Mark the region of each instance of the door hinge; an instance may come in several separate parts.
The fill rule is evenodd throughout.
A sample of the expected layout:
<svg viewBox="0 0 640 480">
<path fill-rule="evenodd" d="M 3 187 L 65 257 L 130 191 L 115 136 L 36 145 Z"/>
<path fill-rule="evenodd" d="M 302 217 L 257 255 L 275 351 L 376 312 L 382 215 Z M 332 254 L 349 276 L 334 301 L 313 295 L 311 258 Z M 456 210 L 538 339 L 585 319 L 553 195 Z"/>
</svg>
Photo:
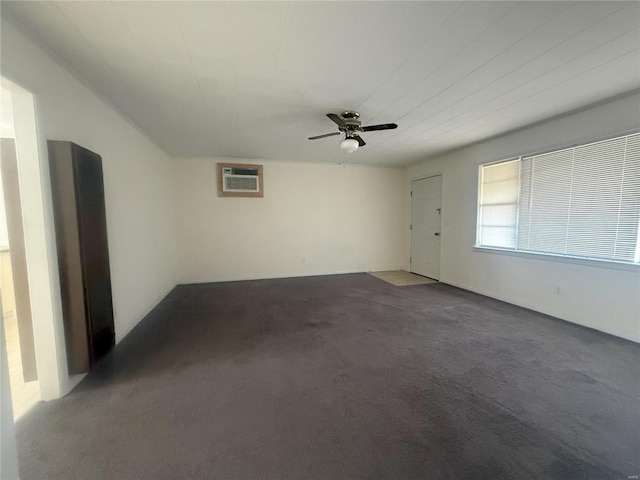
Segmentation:
<svg viewBox="0 0 640 480">
<path fill-rule="evenodd" d="M 412 230 L 412 225 L 410 225 L 410 230 Z"/>
<path fill-rule="evenodd" d="M 411 191 L 410 191 L 410 195 L 411 197 L 413 192 Z"/>
<path fill-rule="evenodd" d="M 411 264 L 412 260 L 412 257 L 410 257 L 409 261 Z"/>
</svg>

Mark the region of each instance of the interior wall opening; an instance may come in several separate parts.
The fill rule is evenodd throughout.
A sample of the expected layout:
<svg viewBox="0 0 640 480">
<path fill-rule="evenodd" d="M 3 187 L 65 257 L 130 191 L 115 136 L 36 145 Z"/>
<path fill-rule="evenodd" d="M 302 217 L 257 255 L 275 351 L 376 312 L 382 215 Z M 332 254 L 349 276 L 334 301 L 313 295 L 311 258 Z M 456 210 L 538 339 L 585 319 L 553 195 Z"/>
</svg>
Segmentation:
<svg viewBox="0 0 640 480">
<path fill-rule="evenodd" d="M 14 420 L 22 416 L 41 399 L 38 379 L 26 259 L 22 210 L 15 139 L 15 126 L 11 91 L 2 86 L 0 136 L 1 147 L 0 158 L 0 294 L 2 298 L 2 315 Z"/>
<path fill-rule="evenodd" d="M 32 336 L 19 337 L 21 360 L 32 350 L 29 362 L 22 361 L 23 377 L 30 381 L 37 375 L 39 390 L 38 399 L 46 401 L 57 398 L 69 391 L 70 379 L 66 367 L 66 353 L 61 322 L 61 311 L 53 220 L 46 149 L 46 142 L 39 138 L 36 117 L 36 97 L 29 91 L 5 77 L 0 77 L 0 94 L 2 98 L 3 132 L 6 125 L 7 141 L 2 142 L 2 164 L 11 168 L 2 168 L 4 200 L 9 197 L 18 199 L 4 203 L 7 208 L 7 233 L 11 259 L 13 288 L 28 293 L 16 295 L 17 321 L 26 320 L 29 307 L 32 324 L 19 329 L 20 333 L 31 329 Z M 24 248 L 19 263 L 14 263 L 11 253 L 16 250 L 16 246 Z M 12 228 L 13 223 L 22 224 L 22 237 L 12 243 L 13 234 L 21 229 Z M 16 272 L 22 275 L 16 283 Z M 7 177 L 12 177 L 12 182 L 7 182 Z M 4 108 L 9 101 L 11 108 Z M 11 130 L 14 138 L 9 138 Z"/>
</svg>

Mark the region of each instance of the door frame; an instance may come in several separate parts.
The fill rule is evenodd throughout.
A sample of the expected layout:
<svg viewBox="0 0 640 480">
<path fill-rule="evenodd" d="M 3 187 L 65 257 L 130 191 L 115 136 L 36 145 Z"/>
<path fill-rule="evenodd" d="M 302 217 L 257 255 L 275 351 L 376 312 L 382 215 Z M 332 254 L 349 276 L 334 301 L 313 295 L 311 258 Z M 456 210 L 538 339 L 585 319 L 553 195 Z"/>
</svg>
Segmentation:
<svg viewBox="0 0 640 480">
<path fill-rule="evenodd" d="M 69 392 L 75 380 L 71 380 L 66 370 L 66 352 L 62 328 L 60 292 L 58 278 L 57 253 L 53 231 L 53 217 L 48 179 L 49 175 L 46 151 L 46 141 L 39 135 L 40 127 L 36 114 L 36 100 L 34 94 L 4 76 L 0 76 L 0 83 L 11 95 L 13 106 L 16 153 L 18 160 L 18 179 L 20 187 L 23 218 L 29 218 L 30 222 L 24 222 L 24 236 L 36 358 L 36 364 L 41 400 L 50 400 L 58 398 Z"/>
<path fill-rule="evenodd" d="M 442 231 L 442 211 L 444 210 L 443 203 L 444 172 L 440 171 L 435 171 L 428 173 L 409 178 L 409 209 L 408 207 L 409 215 L 409 249 L 408 270 L 411 274 L 411 263 L 413 243 L 412 232 L 411 227 L 413 223 L 412 208 L 413 201 L 412 192 L 412 182 L 439 176 L 441 177 L 441 193 L 440 197 L 441 211 L 441 233 Z M 441 248 L 440 251 L 440 269 L 442 269 L 442 262 Z M 442 234 L 441 239 L 442 241 Z"/>
<path fill-rule="evenodd" d="M 22 365 L 22 377 L 25 382 L 38 381 L 32 316 L 24 234 L 24 216 L 22 212 L 22 207 L 16 145 L 14 138 L 1 138 L 1 147 L 0 176 L 2 176 L 3 200 L 6 217 L 6 225 L 9 241 L 9 256 L 13 285 L 13 303 L 17 325 L 18 339 L 20 347 L 20 358 Z"/>
</svg>

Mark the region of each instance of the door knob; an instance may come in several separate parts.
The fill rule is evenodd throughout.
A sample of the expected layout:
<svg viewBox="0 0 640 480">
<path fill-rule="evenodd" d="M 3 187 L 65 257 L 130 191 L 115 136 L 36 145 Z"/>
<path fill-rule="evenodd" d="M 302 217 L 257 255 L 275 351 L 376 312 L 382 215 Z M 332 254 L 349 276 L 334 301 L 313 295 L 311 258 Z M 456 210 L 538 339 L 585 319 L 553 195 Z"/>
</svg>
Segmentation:
<svg viewBox="0 0 640 480">
<path fill-rule="evenodd" d="M 440 236 L 440 232 L 435 232 L 434 235 L 436 236 Z"/>
</svg>

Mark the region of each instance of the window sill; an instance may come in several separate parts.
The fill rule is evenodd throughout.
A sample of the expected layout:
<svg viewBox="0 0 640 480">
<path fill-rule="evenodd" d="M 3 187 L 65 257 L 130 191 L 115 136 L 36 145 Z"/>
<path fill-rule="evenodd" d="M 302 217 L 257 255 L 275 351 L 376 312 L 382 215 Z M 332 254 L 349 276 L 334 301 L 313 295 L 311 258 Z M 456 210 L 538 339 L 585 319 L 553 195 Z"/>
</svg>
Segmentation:
<svg viewBox="0 0 640 480">
<path fill-rule="evenodd" d="M 620 270 L 625 271 L 640 272 L 640 264 L 626 263 L 595 259 L 591 259 L 576 257 L 572 257 L 543 253 L 517 251 L 495 247 L 473 246 L 472 248 L 474 252 L 496 254 L 546 261 L 593 267 Z"/>
</svg>

